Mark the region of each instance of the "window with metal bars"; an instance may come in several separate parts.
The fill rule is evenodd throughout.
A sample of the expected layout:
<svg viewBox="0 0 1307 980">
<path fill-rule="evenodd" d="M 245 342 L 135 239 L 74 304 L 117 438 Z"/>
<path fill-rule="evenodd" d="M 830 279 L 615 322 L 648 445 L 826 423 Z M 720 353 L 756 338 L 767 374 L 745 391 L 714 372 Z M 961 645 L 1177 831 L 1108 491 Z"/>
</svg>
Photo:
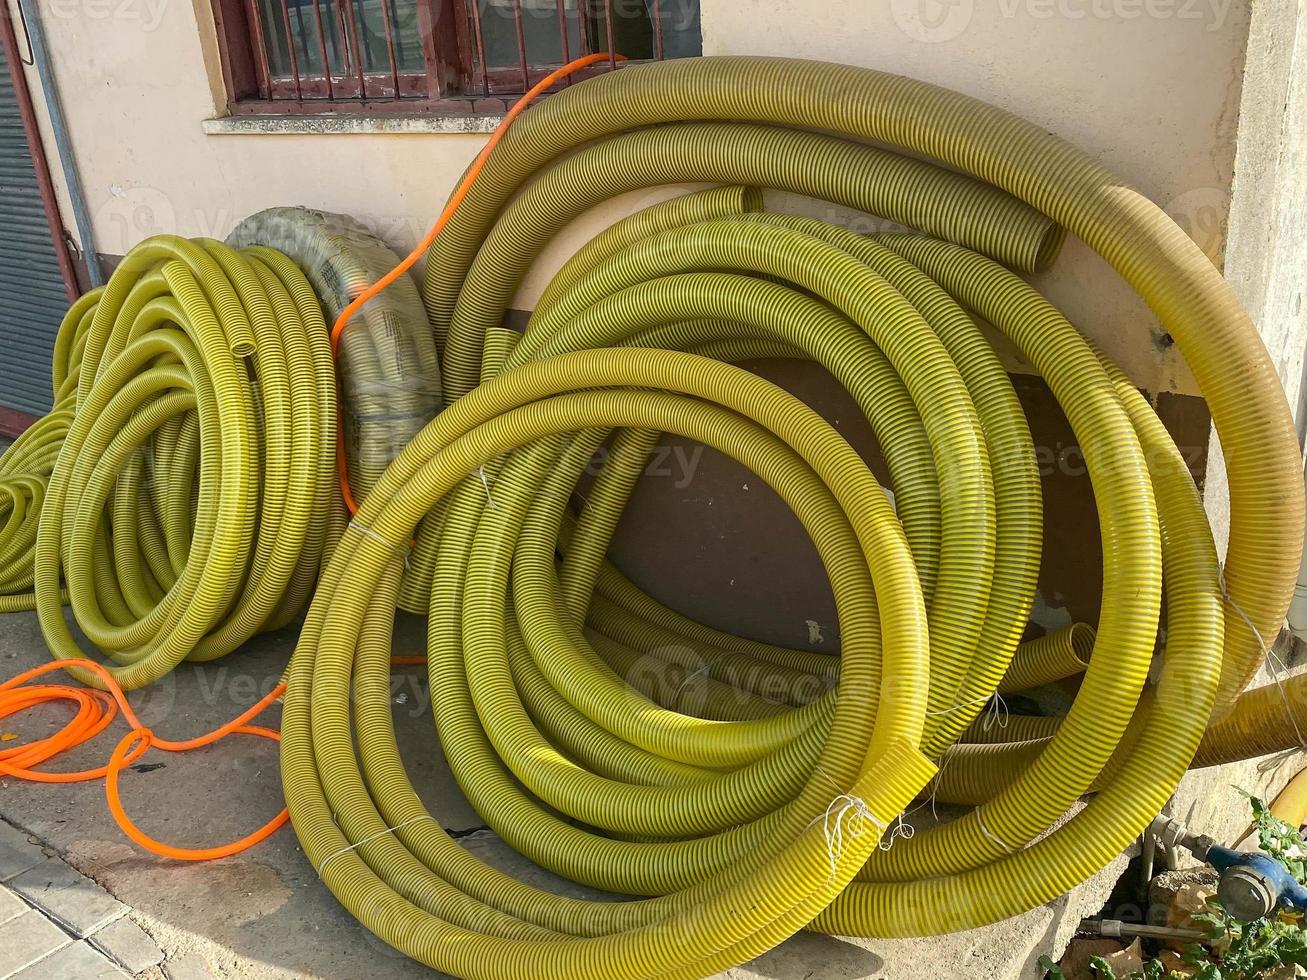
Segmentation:
<svg viewBox="0 0 1307 980">
<path fill-rule="evenodd" d="M 617 52 L 632 61 L 660 60 L 700 54 L 699 0 L 213 0 L 225 72 L 235 113 L 418 110 L 461 112 L 500 112 L 512 97 L 520 95 L 553 69 L 589 52 Z M 611 70 L 617 63 L 602 63 L 575 77 Z"/>
</svg>

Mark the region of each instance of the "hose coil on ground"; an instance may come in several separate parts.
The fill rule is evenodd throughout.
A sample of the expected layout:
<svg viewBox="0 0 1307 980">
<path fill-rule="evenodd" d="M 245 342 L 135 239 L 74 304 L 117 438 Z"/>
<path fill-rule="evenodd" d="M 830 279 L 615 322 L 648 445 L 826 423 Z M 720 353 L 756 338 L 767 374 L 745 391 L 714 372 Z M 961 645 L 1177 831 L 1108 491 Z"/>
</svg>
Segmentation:
<svg viewBox="0 0 1307 980">
<path fill-rule="evenodd" d="M 369 929 L 409 955 L 460 977 L 507 978 L 525 963 L 556 977 L 703 976 L 751 957 L 805 926 L 845 935 L 923 935 L 985 925 L 1058 896 L 1115 857 L 1163 805 L 1190 762 L 1212 711 L 1225 712 L 1260 663 L 1261 637 L 1277 631 L 1297 572 L 1304 517 L 1296 439 L 1272 364 L 1230 290 L 1200 250 L 1157 207 L 1059 139 L 975 99 L 876 71 L 783 59 L 712 58 L 628 68 L 566 89 L 526 115 L 500 144 L 428 255 L 424 294 L 443 353 L 446 409 L 397 459 L 365 500 L 324 575 L 290 669 L 283 727 L 282 778 L 296 832 L 327 886 Z M 840 659 L 764 645 L 695 624 L 643 594 L 603 558 L 650 441 L 666 430 L 720 449 L 764 477 L 806 526 L 829 573 L 844 643 Z M 1029 429 L 976 316 L 1004 332 L 1040 371 L 1065 410 L 1088 461 L 1104 536 L 1103 607 L 1088 668 L 1071 711 L 1014 773 L 989 764 L 1007 750 L 968 731 L 1013 663 L 1039 568 L 1040 501 Z M 1183 350 L 1202 386 L 1229 460 L 1233 528 L 1223 579 L 1194 481 L 1149 404 L 1062 316 L 1018 275 L 1053 260 L 1066 227 L 1096 249 L 1136 287 Z M 429 819 L 400 762 L 385 692 L 393 611 L 426 603 L 432 705 L 443 750 L 464 793 L 499 836 L 546 869 L 595 888 L 652 899 L 582 902 L 518 883 L 470 856 Z M 597 237 L 555 277 L 521 336 L 500 326 L 514 291 L 545 244 L 580 211 L 624 191 L 680 181 L 729 185 L 651 207 Z M 887 460 L 897 512 L 839 434 L 795 398 L 726 361 L 794 355 L 819 361 L 859 400 Z M 751 187 L 780 188 L 868 211 L 924 233 L 860 237 L 817 221 L 763 213 Z M 935 773 L 934 794 L 950 781 L 984 801 L 962 817 L 877 849 L 893 820 Z M 607 464 L 574 517 L 567 500 L 595 450 L 611 438 Z M 1164 593 L 1169 631 L 1160 681 L 1146 684 Z M 1091 789 L 1097 795 L 1068 821 L 1065 813 Z M 693 689 L 666 684 L 672 666 Z"/>
<path fill-rule="evenodd" d="M 86 336 L 101 289 L 89 291 L 70 307 L 57 330 L 52 359 L 53 409 L 22 432 L 0 457 L 0 514 L 6 517 L 0 534 L 0 613 L 30 611 L 36 608 L 33 571 L 37 526 L 48 483 L 75 409 L 77 389 Z"/>
<path fill-rule="evenodd" d="M 266 247 L 236 251 L 216 241 L 159 236 L 142 242 L 125 257 L 104 288 L 87 295 L 69 311 L 56 348 L 55 387 L 68 395 L 38 431 L 60 426 L 62 437 L 40 507 L 34 542 L 34 595 L 42 632 L 56 658 L 84 657 L 64 616 L 62 583 L 81 633 L 114 661 L 109 672 L 125 690 L 156 681 L 184 659 L 210 660 L 230 653 L 256 632 L 286 624 L 303 610 L 343 520 L 334 478 L 335 382 L 321 306 L 303 274 L 284 256 Z M 82 682 L 103 686 L 97 674 L 75 667 Z"/>
</svg>

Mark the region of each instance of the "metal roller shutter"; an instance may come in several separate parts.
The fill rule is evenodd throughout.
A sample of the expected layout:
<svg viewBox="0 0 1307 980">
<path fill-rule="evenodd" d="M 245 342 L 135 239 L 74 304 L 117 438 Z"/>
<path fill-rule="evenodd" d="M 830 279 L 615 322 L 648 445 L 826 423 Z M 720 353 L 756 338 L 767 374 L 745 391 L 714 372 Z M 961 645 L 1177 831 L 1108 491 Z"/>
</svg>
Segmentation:
<svg viewBox="0 0 1307 980">
<path fill-rule="evenodd" d="M 0 406 L 33 415 L 42 415 L 51 408 L 50 367 L 54 338 L 68 302 L 8 66 L 0 65 Z"/>
</svg>

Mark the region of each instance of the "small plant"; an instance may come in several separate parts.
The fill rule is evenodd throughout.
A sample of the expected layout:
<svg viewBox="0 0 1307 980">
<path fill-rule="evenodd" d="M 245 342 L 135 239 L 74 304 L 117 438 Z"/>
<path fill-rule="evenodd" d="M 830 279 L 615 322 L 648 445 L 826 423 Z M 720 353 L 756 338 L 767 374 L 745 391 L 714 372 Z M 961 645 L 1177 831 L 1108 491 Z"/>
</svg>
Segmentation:
<svg viewBox="0 0 1307 980">
<path fill-rule="evenodd" d="M 1091 957 L 1090 966 L 1100 980 L 1263 980 L 1275 970 L 1290 965 L 1307 969 L 1307 935 L 1300 913 L 1280 910 L 1273 915 L 1249 923 L 1230 918 L 1217 900 L 1208 899 L 1205 911 L 1192 915 L 1193 920 L 1209 934 L 1207 942 L 1190 944 L 1180 956 L 1187 968 L 1184 972 L 1169 970 L 1160 958 L 1147 961 L 1142 972 L 1133 970 L 1126 978 L 1117 975 L 1108 961 L 1100 956 Z M 1307 884 L 1307 846 L 1298 830 L 1275 817 L 1263 801 L 1240 788 L 1250 804 L 1261 850 L 1282 864 L 1300 883 Z M 1046 980 L 1067 980 L 1062 969 L 1045 955 L 1037 962 Z"/>
</svg>

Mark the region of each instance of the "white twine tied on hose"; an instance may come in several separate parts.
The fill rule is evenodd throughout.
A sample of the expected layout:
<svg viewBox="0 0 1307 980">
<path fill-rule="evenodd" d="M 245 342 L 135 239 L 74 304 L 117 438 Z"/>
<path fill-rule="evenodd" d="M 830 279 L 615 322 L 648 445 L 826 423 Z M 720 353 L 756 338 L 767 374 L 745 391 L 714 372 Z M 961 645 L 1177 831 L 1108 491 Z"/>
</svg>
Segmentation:
<svg viewBox="0 0 1307 980">
<path fill-rule="evenodd" d="M 436 820 L 433 816 L 426 813 L 422 813 L 407 819 L 391 827 L 386 828 L 366 836 L 357 842 L 341 848 L 326 857 L 315 869 L 320 880 L 326 868 L 335 860 L 365 845 L 413 824 L 425 820 Z M 333 811 L 332 820 L 336 823 L 336 816 Z"/>
<path fill-rule="evenodd" d="M 876 818 L 862 798 L 846 793 L 833 799 L 826 810 L 823 820 L 823 829 L 832 878 L 836 874 L 839 861 L 842 857 L 846 838 L 857 839 L 866 833 L 869 824 L 874 826 L 883 834 L 890 826 Z"/>
<path fill-rule="evenodd" d="M 1286 715 L 1295 734 L 1298 746 L 1275 754 L 1262 761 L 1258 766 L 1259 771 L 1264 772 L 1274 768 L 1297 751 L 1307 750 L 1307 741 L 1295 715 L 1284 681 L 1284 676 L 1288 674 L 1290 668 L 1275 651 L 1273 646 L 1268 646 L 1260 631 L 1241 607 L 1229 594 L 1225 579 L 1224 564 L 1218 568 L 1218 580 L 1223 599 L 1232 608 L 1254 636 L 1280 696 Z"/>
<path fill-rule="evenodd" d="M 871 811 L 862 798 L 841 790 L 839 786 L 819 765 L 815 771 L 834 787 L 838 794 L 828 806 L 823 816 L 812 821 L 809 826 L 815 826 L 818 821 L 822 821 L 831 877 L 838 871 L 838 863 L 843 853 L 846 838 L 857 839 L 866 833 L 868 824 L 875 826 L 882 835 L 889 828 L 889 824 L 878 819 Z"/>
<path fill-rule="evenodd" d="M 376 531 L 359 522 L 357 518 L 353 518 L 346 525 L 347 530 L 353 530 L 366 537 L 383 545 L 393 553 L 403 562 L 406 571 L 409 566 L 410 547 L 401 547 L 395 544 Z"/>
<path fill-rule="evenodd" d="M 987 705 L 981 724 L 983 731 L 988 732 L 993 728 L 1006 729 L 1009 723 L 1010 715 L 1010 710 L 1000 693 L 996 693 L 963 703 L 955 704 L 951 707 L 937 711 L 926 711 L 925 716 L 930 717 L 942 717 L 967 708 L 983 704 Z"/>
<path fill-rule="evenodd" d="M 698 679 L 708 677 L 711 671 L 711 665 L 706 663 L 704 665 L 692 672 L 687 674 L 680 683 L 673 695 L 671 701 L 672 705 L 679 707 L 681 695 L 689 685 Z"/>
<path fill-rule="evenodd" d="M 490 481 L 483 465 L 477 471 L 485 492 L 487 499 L 487 504 L 490 509 L 496 509 L 496 504 L 492 495 L 490 485 Z"/>
</svg>

